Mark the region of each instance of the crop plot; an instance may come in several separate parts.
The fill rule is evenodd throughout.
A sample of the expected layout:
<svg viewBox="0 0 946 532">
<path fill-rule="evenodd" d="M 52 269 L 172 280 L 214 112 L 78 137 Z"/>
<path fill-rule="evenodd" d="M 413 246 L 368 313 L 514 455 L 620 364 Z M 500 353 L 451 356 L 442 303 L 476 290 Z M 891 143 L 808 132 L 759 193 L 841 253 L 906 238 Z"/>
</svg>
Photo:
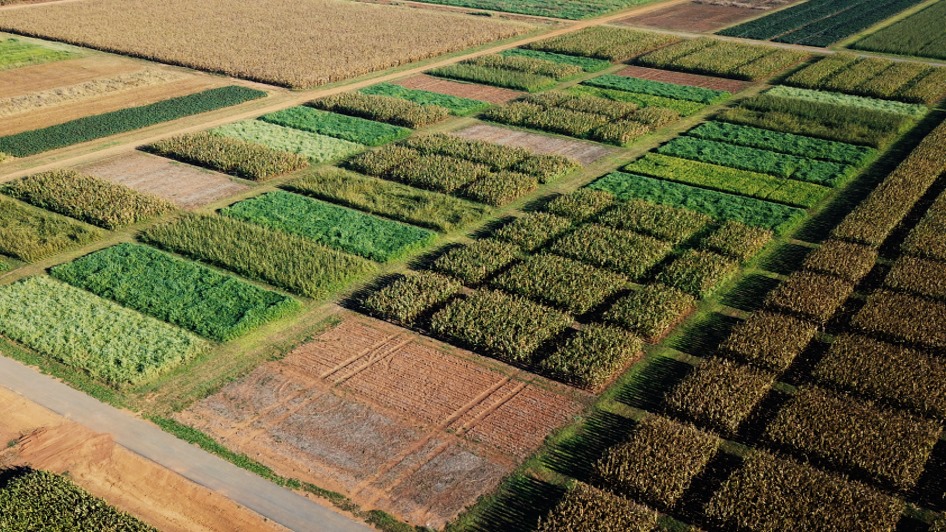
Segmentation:
<svg viewBox="0 0 946 532">
<path fill-rule="evenodd" d="M 138 152 L 107 159 L 80 167 L 79 171 L 114 183 L 121 184 L 138 191 L 167 199 L 181 207 L 190 209 L 199 207 L 248 190 L 247 186 L 236 182 L 224 175 L 152 155 Z"/>
<path fill-rule="evenodd" d="M 211 133 L 260 144 L 276 150 L 302 155 L 314 163 L 318 163 L 343 158 L 363 150 L 364 146 L 356 143 L 321 135 L 308 133 L 258 120 L 248 120 L 211 129 Z"/>
<path fill-rule="evenodd" d="M 630 26 L 694 32 L 710 32 L 715 31 L 758 15 L 758 10 L 752 8 L 730 5 L 718 5 L 710 3 L 696 2 L 689 2 L 670 6 L 644 14 L 631 16 L 616 22 Z"/>
<path fill-rule="evenodd" d="M 6 70 L 78 57 L 76 53 L 53 49 L 12 38 L 0 40 L 0 70 Z"/>
<path fill-rule="evenodd" d="M 939 59 L 946 59 L 946 41 L 941 30 L 940 23 L 946 16 L 946 4 L 939 2 L 888 27 L 882 29 L 854 43 L 851 47 L 857 49 Z"/>
<path fill-rule="evenodd" d="M 60 215 L 51 213 L 5 197 L 0 197 L 0 253 L 29 262 L 36 261 L 69 249 L 94 241 L 103 236 L 103 231 Z"/>
<path fill-rule="evenodd" d="M 210 434 L 230 448 L 254 456 L 280 473 L 341 492 L 365 507 L 385 510 L 411 523 L 440 527 L 480 496 L 489 492 L 554 429 L 560 426 L 578 412 L 581 404 L 558 387 L 533 384 L 491 367 L 471 353 L 447 349 L 442 345 L 386 323 L 346 313 L 342 324 L 302 346 L 280 361 L 272 362 L 177 415 L 178 420 Z"/>
<path fill-rule="evenodd" d="M 469 83 L 463 83 L 435 77 L 424 74 L 420 74 L 394 82 L 402 87 L 444 94 L 459 97 L 479 100 L 494 104 L 501 104 L 517 98 L 523 94 L 519 91 Z"/>
<path fill-rule="evenodd" d="M 825 47 L 861 31 L 920 2 L 916 0 L 901 0 L 890 2 L 879 0 L 813 0 L 719 32 L 722 35 Z"/>
<path fill-rule="evenodd" d="M 484 9 L 539 16 L 577 20 L 602 15 L 608 12 L 627 7 L 649 3 L 650 0 L 592 0 L 578 4 L 567 2 L 546 2 L 535 0 L 421 0 L 426 3 L 447 5 L 479 9 Z"/>
<path fill-rule="evenodd" d="M 875 98 L 882 98 L 922 104 L 934 104 L 946 96 L 946 68 L 938 68 L 923 64 L 877 58 L 860 58 L 847 54 L 840 54 L 825 58 L 793 74 L 784 81 L 788 85 L 805 88 L 839 92 Z"/>
<path fill-rule="evenodd" d="M 700 38 L 673 44 L 637 58 L 634 63 L 644 66 L 699 74 L 714 75 L 742 80 L 753 81 L 774 75 L 802 62 L 808 58 L 809 54 L 804 52 L 704 38 Z"/>
<path fill-rule="evenodd" d="M 451 52 L 528 31 L 528 25 L 450 13 L 439 13 L 402 7 L 343 2 L 338 0 L 313 0 L 301 6 L 296 2 L 285 0 L 258 5 L 222 0 L 195 4 L 186 0 L 160 4 L 139 0 L 133 5 L 123 0 L 110 0 L 106 2 L 84 2 L 43 6 L 6 12 L 0 28 L 26 34 L 37 35 L 91 47 L 279 85 L 301 88 L 338 81 L 374 71 Z M 225 20 L 215 15 L 223 12 L 230 14 Z M 402 38 L 406 33 L 414 37 L 408 41 Z"/>
<path fill-rule="evenodd" d="M 486 124 L 477 124 L 451 133 L 457 136 L 466 139 L 483 141 L 501 145 L 522 148 L 538 153 L 560 155 L 577 161 L 586 165 L 615 153 L 613 149 L 596 144 L 569 140 L 499 127 Z"/>
<path fill-rule="evenodd" d="M 663 70 L 638 66 L 629 66 L 615 73 L 616 75 L 679 85 L 691 86 L 732 93 L 736 93 L 745 88 L 748 84 L 742 81 L 723 78 Z"/>
</svg>

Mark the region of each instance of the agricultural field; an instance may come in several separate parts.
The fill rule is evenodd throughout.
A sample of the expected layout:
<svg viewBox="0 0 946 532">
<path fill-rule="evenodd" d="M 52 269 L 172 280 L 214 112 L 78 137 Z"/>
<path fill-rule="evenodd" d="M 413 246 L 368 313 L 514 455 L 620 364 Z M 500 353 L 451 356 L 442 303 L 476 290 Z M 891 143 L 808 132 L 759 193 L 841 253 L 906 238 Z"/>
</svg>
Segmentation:
<svg viewBox="0 0 946 532">
<path fill-rule="evenodd" d="M 792 7 L 721 31 L 720 35 L 824 47 L 856 34 L 921 2 L 919 0 L 899 0 L 891 2 L 876 0 L 811 0 Z"/>
<path fill-rule="evenodd" d="M 224 0 L 196 3 L 183 0 L 158 4 L 141 0 L 131 4 L 123 0 L 93 1 L 84 0 L 76 3 L 41 6 L 5 12 L 0 29 L 36 36 L 252 80 L 296 88 L 310 87 L 342 80 L 520 34 L 531 29 L 528 25 L 473 16 L 333 0 L 311 0 L 302 4 L 286 0 L 257 5 Z M 405 34 L 413 35 L 410 41 L 403 39 Z"/>
<path fill-rule="evenodd" d="M 716 2 L 693 1 L 681 3 L 639 15 L 635 15 L 619 20 L 618 24 L 631 26 L 704 33 L 719 30 L 759 15 L 759 10 L 739 2 L 722 1 Z"/>
<path fill-rule="evenodd" d="M 279 87 L 27 39 L 71 57 L 0 72 L 0 106 L 20 128 L 35 114 L 40 124 L 0 137 L 0 148 L 14 159 L 0 169 L 0 352 L 154 424 L 165 431 L 303 497 L 286 498 L 298 510 L 312 503 L 383 530 L 743 530 L 820 529 L 936 530 L 946 511 L 946 367 L 940 353 L 946 348 L 946 129 L 943 71 L 933 63 L 797 47 L 637 29 L 634 16 L 660 18 L 667 7 L 655 5 L 576 24 L 501 13 L 470 15 L 477 6 L 307 0 L 261 8 L 214 1 L 200 5 L 139 5 L 78 25 L 114 0 L 0 8 L 3 24 L 35 24 L 88 39 L 107 20 L 120 29 L 95 35 L 124 51 L 176 63 L 185 47 L 192 66 L 284 86 Z M 14 454 L 36 470 L 77 471 L 76 484 L 100 496 L 89 476 L 81 434 L 61 468 L 24 460 L 69 439 L 63 427 L 13 437 L 0 467 Z M 825 4 L 712 0 L 670 5 L 672 13 L 749 10 L 761 21 Z M 121 482 L 109 480 L 106 501 L 161 529 L 133 490 L 121 497 Z M 587 18 L 622 5 L 543 3 L 560 17 Z M 174 24 L 222 5 L 233 9 L 186 38 L 177 36 L 200 19 Z M 121 132 L 122 136 L 34 158 L 29 156 Z M 834 5 L 849 15 L 873 8 L 863 0 Z M 229 43 L 228 57 L 215 59 L 207 42 Z M 512 1 L 491 6 L 512 11 L 539 6 Z M 835 29 L 832 11 L 823 13 L 821 29 Z M 157 92 L 193 89 L 153 100 Z"/>
<path fill-rule="evenodd" d="M 578 20 L 603 15 L 609 12 L 633 6 L 647 4 L 654 0 L 590 0 L 578 3 L 561 0 L 556 0 L 551 2 L 534 0 L 421 0 L 427 3 L 506 12 L 538 16 Z"/>
<path fill-rule="evenodd" d="M 946 59 L 946 42 L 940 25 L 946 14 L 946 3 L 938 2 L 908 17 L 853 43 L 851 47 L 855 49 L 911 56 Z"/>
</svg>

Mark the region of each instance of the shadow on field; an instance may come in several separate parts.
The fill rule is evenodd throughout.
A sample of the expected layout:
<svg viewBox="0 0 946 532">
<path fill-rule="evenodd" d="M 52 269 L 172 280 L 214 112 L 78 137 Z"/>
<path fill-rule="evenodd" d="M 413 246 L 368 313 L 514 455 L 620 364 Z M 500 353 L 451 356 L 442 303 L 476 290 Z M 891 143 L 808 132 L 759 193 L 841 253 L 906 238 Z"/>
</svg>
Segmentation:
<svg viewBox="0 0 946 532">
<path fill-rule="evenodd" d="M 766 295 L 781 283 L 781 280 L 764 275 L 752 273 L 747 275 L 740 279 L 736 285 L 720 298 L 720 302 L 725 305 L 745 311 L 752 312 L 759 310 L 762 306 Z"/>
<path fill-rule="evenodd" d="M 492 532 L 497 531 L 522 532 L 534 530 L 540 518 L 547 514 L 558 502 L 564 494 L 564 488 L 527 476 L 517 476 L 504 484 L 480 517 L 470 526 L 463 529 L 478 532 Z"/>
<path fill-rule="evenodd" d="M 919 504 L 940 512 L 946 511 L 946 463 L 946 442 L 941 439 L 934 448 L 930 458 L 927 462 L 925 470 L 912 494 Z"/>
<path fill-rule="evenodd" d="M 9 483 L 16 479 L 31 473 L 33 470 L 28 467 L 19 466 L 5 469 L 0 469 L 0 489 L 3 489 L 7 487 Z"/>
<path fill-rule="evenodd" d="M 666 342 L 670 347 L 698 357 L 704 357 L 712 354 L 729 335 L 733 327 L 742 320 L 715 312 L 712 312 L 700 317 L 685 325 L 679 334 L 673 336 Z"/>
<path fill-rule="evenodd" d="M 788 275 L 801 268 L 805 258 L 812 249 L 808 247 L 792 243 L 783 243 L 764 256 L 758 263 L 758 267 L 767 271 L 783 275 Z"/>
<path fill-rule="evenodd" d="M 552 448 L 543 458 L 543 462 L 551 469 L 562 474 L 587 482 L 592 479 L 594 466 L 608 448 L 625 440 L 637 423 L 633 420 L 616 414 L 598 410 L 590 417 L 582 428 L 581 432 L 563 441 Z"/>
<path fill-rule="evenodd" d="M 652 361 L 642 370 L 631 377 L 630 381 L 621 387 L 615 396 L 617 401 L 632 407 L 655 412 L 663 409 L 663 400 L 667 392 L 674 388 L 693 368 L 692 364 L 666 357 L 662 357 Z"/>
</svg>

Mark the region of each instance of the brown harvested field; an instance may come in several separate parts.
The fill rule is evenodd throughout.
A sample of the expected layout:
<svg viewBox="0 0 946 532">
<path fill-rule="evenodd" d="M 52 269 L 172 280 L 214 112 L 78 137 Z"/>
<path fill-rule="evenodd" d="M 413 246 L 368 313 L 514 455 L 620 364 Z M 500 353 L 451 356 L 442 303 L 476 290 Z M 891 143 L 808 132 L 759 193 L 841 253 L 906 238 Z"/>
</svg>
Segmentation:
<svg viewBox="0 0 946 532">
<path fill-rule="evenodd" d="M 479 123 L 451 133 L 457 136 L 468 139 L 481 140 L 503 145 L 526 148 L 541 154 L 556 154 L 569 157 L 583 164 L 589 164 L 618 152 L 615 148 L 607 147 L 596 143 L 567 139 L 501 127 L 483 123 Z"/>
<path fill-rule="evenodd" d="M 700 4 L 729 6 L 756 9 L 757 10 L 769 10 L 783 7 L 804 1 L 805 0 L 694 0 L 694 2 Z"/>
<path fill-rule="evenodd" d="M 554 430 L 578 415 L 589 396 L 405 330 L 391 324 L 345 311 L 342 323 L 292 352 L 285 359 L 268 363 L 176 416 L 177 420 L 203 431 L 233 450 L 248 454 L 279 472 L 344 494 L 364 507 L 385 510 L 410 523 L 440 528 L 483 494 L 489 493 Z"/>
<path fill-rule="evenodd" d="M 95 433 L 13 393 L 0 388 L 0 440 L 5 443 L 0 452 L 0 467 L 27 466 L 60 474 L 67 473 L 74 482 L 89 493 L 163 531 L 214 531 L 231 530 L 276 531 L 284 529 L 224 497 L 192 482 L 171 471 L 141 457 L 116 444 L 109 436 Z"/>
<path fill-rule="evenodd" d="M 507 89 L 471 83 L 466 83 L 447 80 L 424 74 L 420 74 L 411 77 L 393 82 L 406 88 L 424 90 L 454 96 L 474 99 L 494 104 L 502 104 L 523 96 L 523 92 Z"/>
<path fill-rule="evenodd" d="M 750 82 L 693 74 L 636 66 L 629 66 L 616 73 L 618 75 L 677 84 L 699 87 L 736 93 L 744 89 Z"/>
<path fill-rule="evenodd" d="M 669 6 L 663 9 L 656 10 L 618 20 L 614 23 L 631 26 L 694 32 L 712 32 L 756 16 L 760 16 L 761 10 L 744 7 L 726 5 L 704 4 L 693 2 L 688 2 Z"/>
<path fill-rule="evenodd" d="M 235 181 L 225 175 L 141 152 L 134 152 L 106 159 L 77 168 L 79 171 L 129 187 L 140 192 L 152 194 L 169 200 L 186 209 L 196 208 L 239 193 L 250 188 Z"/>
<path fill-rule="evenodd" d="M 173 82 L 143 87 L 130 91 L 124 91 L 98 98 L 86 99 L 32 111 L 26 114 L 5 118 L 0 126 L 0 136 L 4 136 L 57 124 L 92 115 L 106 113 L 130 107 L 140 106 L 225 85 L 225 79 L 209 76 L 197 75 L 187 77 Z"/>
<path fill-rule="evenodd" d="M 89 81 L 93 79 L 127 73 L 142 68 L 140 63 L 124 58 L 99 54 L 72 59 L 23 67 L 16 69 L 0 71 L 0 98 L 7 98 L 24 94 L 30 92 L 46 90 Z"/>
<path fill-rule="evenodd" d="M 530 25 L 474 16 L 337 0 L 269 0 L 265 2 L 247 2 L 239 0 L 171 0 L 160 2 L 149 0 L 80 0 L 5 11 L 0 23 L 2 29 L 230 75 L 258 81 L 299 88 L 324 84 L 460 50 L 529 31 Z"/>
</svg>

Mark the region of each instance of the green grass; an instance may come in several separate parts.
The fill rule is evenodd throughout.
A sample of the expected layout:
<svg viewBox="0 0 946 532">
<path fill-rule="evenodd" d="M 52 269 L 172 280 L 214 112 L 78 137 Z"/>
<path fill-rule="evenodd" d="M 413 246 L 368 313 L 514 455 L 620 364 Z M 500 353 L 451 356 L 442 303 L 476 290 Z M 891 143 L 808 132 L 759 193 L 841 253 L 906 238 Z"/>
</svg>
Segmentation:
<svg viewBox="0 0 946 532">
<path fill-rule="evenodd" d="M 105 300 L 85 291 L 43 276 L 30 278 L 0 288 L 0 330 L 5 336 L 77 370 L 115 386 L 135 384 L 148 380 L 193 357 L 207 348 L 206 342 L 180 329 Z"/>
<path fill-rule="evenodd" d="M 227 217 L 212 215 L 186 214 L 180 218 L 148 228 L 140 236 L 144 241 L 170 251 L 207 263 L 228 269 L 244 276 L 271 284 L 308 297 L 322 298 L 346 286 L 355 279 L 375 270 L 372 263 L 364 259 L 328 248 L 304 238 Z"/>
<path fill-rule="evenodd" d="M 609 61 L 599 59 L 534 50 L 519 48 L 502 51 L 499 55 L 506 57 L 523 57 L 548 61 L 563 64 L 577 66 L 586 72 L 596 72 L 610 68 L 613 64 Z"/>
<path fill-rule="evenodd" d="M 332 167 L 320 167 L 312 170 L 302 177 L 284 185 L 285 189 L 415 225 L 445 232 L 462 227 L 482 218 L 489 212 L 489 207 L 436 192 L 419 189 L 409 186 Z"/>
<path fill-rule="evenodd" d="M 225 215 L 307 238 L 331 247 L 384 263 L 431 243 L 437 234 L 428 230 L 385 219 L 288 192 L 276 191 L 235 204 L 221 211 Z"/>
<path fill-rule="evenodd" d="M 549 89 L 558 84 L 555 78 L 543 75 L 472 64 L 459 63 L 433 69 L 427 73 L 440 77 L 457 80 L 478 83 L 516 90 L 531 92 L 536 92 Z"/>
<path fill-rule="evenodd" d="M 804 210 L 761 200 L 646 177 L 620 172 L 614 172 L 592 183 L 591 188 L 608 191 L 616 195 L 620 200 L 641 199 L 656 203 L 680 207 L 709 215 L 717 219 L 738 221 L 752 226 L 768 228 L 778 233 L 786 231 L 797 224 L 806 215 Z"/>
<path fill-rule="evenodd" d="M 238 86 L 229 86 L 206 90 L 202 92 L 169 99 L 143 106 L 123 109 L 108 113 L 85 117 L 41 129 L 28 131 L 0 138 L 0 151 L 18 157 L 24 157 L 68 146 L 138 129 L 192 115 L 232 106 L 266 96 L 265 92 Z"/>
<path fill-rule="evenodd" d="M 938 2 L 896 23 L 866 37 L 855 43 L 852 47 L 858 49 L 897 54 L 932 58 L 937 59 L 946 59 L 946 39 L 943 34 L 942 22 L 946 19 L 946 3 Z"/>
<path fill-rule="evenodd" d="M 362 94 L 389 96 L 406 100 L 423 105 L 436 105 L 448 109 L 456 116 L 467 116 L 482 111 L 491 105 L 487 102 L 454 96 L 423 90 L 406 88 L 392 83 L 382 83 L 359 90 Z"/>
<path fill-rule="evenodd" d="M 643 107 L 660 107 L 673 110 L 683 116 L 689 116 L 705 108 L 705 104 L 646 94 L 627 92 L 626 91 L 587 86 L 582 84 L 566 89 L 570 92 L 594 96 L 622 102 L 633 103 Z"/>
<path fill-rule="evenodd" d="M 833 92 L 783 86 L 777 86 L 765 92 L 767 94 L 778 97 L 790 98 L 819 103 L 824 103 L 847 107 L 853 107 L 908 116 L 915 118 L 921 118 L 929 111 L 924 105 L 899 102 L 861 96 L 850 95 Z"/>
<path fill-rule="evenodd" d="M 29 262 L 33 262 L 69 249 L 89 243 L 102 237 L 103 231 L 63 216 L 47 212 L 8 198 L 0 196 L 0 253 Z"/>
<path fill-rule="evenodd" d="M 266 122 L 341 139 L 369 146 L 378 146 L 407 137 L 411 134 L 411 129 L 377 122 L 371 120 L 324 111 L 305 106 L 299 106 L 286 109 L 262 116 L 258 119 Z"/>
<path fill-rule="evenodd" d="M 329 136 L 314 134 L 258 120 L 248 120 L 230 124 L 212 129 L 211 133 L 255 143 L 261 144 L 272 149 L 302 155 L 314 163 L 320 163 L 344 158 L 366 149 L 363 145 Z"/>
<path fill-rule="evenodd" d="M 289 297 L 257 287 L 235 277 L 145 246 L 133 244 L 120 244 L 50 269 L 51 275 L 70 284 L 134 309 L 218 341 L 231 340 L 267 322 L 281 317 L 298 309 L 299 302 Z"/>
<path fill-rule="evenodd" d="M 615 75 L 605 75 L 583 81 L 582 85 L 601 88 L 662 97 L 672 99 L 689 101 L 707 105 L 717 103 L 729 97 L 730 93 L 723 91 L 636 78 L 632 77 Z"/>
<path fill-rule="evenodd" d="M 17 39 L 7 39 L 0 42 L 0 71 L 67 59 L 79 56 L 71 52 L 53 50 L 40 46 L 24 42 Z"/>
</svg>

